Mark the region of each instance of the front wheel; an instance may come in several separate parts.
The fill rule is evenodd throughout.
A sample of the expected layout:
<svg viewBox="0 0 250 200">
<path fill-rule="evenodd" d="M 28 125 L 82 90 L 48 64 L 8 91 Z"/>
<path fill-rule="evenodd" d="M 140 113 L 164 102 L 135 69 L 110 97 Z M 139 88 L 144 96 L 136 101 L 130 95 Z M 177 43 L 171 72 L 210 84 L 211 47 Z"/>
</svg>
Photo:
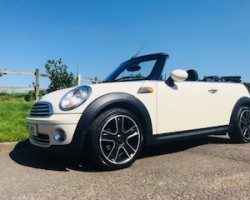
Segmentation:
<svg viewBox="0 0 250 200">
<path fill-rule="evenodd" d="M 100 166 L 110 170 L 121 169 L 129 166 L 135 161 L 139 154 L 142 148 L 143 140 L 142 127 L 139 120 L 137 118 L 133 113 L 125 109 L 116 108 L 107 111 L 98 116 L 91 126 L 90 136 L 89 153 L 90 157 L 94 162 Z"/>
<path fill-rule="evenodd" d="M 230 138 L 235 142 L 243 142 L 245 143 L 250 142 L 250 108 L 245 106 L 244 106 L 240 108 L 238 113 L 236 117 L 237 117 L 233 125 L 233 128 L 229 133 Z"/>
</svg>

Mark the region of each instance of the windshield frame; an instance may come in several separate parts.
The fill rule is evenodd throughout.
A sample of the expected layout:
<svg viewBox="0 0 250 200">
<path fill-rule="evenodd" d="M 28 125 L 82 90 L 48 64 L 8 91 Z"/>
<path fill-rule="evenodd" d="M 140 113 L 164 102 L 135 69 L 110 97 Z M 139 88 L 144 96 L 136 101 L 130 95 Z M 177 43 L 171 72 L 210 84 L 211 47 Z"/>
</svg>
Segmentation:
<svg viewBox="0 0 250 200">
<path fill-rule="evenodd" d="M 146 55 L 138 57 L 134 57 L 129 60 L 126 61 L 119 65 L 119 67 L 114 70 L 103 82 L 110 82 L 125 81 L 152 80 L 160 80 L 164 67 L 166 60 L 169 57 L 168 54 L 164 53 L 158 53 L 154 54 Z M 152 61 L 154 60 L 156 61 L 152 70 L 148 76 L 144 78 L 129 80 L 116 80 L 117 77 L 125 70 L 130 66 L 135 65 L 136 65 L 139 63 L 150 61 Z"/>
</svg>

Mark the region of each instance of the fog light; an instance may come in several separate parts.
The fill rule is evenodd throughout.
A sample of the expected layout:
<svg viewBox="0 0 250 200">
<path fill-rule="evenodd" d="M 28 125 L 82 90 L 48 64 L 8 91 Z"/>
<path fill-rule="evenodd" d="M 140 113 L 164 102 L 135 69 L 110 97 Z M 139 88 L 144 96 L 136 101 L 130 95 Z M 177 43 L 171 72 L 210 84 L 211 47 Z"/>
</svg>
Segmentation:
<svg viewBox="0 0 250 200">
<path fill-rule="evenodd" d="M 62 142 L 66 139 L 66 135 L 64 131 L 59 129 L 55 130 L 58 132 L 54 135 L 54 140 L 57 142 Z"/>
</svg>

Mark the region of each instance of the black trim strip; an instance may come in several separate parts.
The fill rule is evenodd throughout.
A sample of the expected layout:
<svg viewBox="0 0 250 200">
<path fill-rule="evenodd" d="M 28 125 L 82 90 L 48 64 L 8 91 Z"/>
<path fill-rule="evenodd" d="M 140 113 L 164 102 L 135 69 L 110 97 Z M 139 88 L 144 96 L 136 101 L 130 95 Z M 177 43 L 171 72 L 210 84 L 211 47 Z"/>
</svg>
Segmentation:
<svg viewBox="0 0 250 200">
<path fill-rule="evenodd" d="M 158 134 L 154 135 L 147 135 L 146 140 L 146 145 L 152 145 L 161 143 L 166 142 L 170 142 L 188 139 L 188 138 L 195 137 L 210 135 L 214 134 L 215 135 L 226 134 L 229 130 L 229 126 L 227 125 L 223 126 L 215 127 L 201 129 L 185 131 L 169 133 Z"/>
</svg>

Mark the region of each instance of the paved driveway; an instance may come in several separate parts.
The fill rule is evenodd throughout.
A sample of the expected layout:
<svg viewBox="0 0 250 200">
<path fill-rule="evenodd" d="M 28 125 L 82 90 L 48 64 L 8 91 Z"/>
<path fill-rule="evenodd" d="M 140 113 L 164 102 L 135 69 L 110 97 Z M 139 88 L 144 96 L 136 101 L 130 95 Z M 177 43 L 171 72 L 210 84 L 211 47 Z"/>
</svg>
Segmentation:
<svg viewBox="0 0 250 200">
<path fill-rule="evenodd" d="M 211 137 L 190 141 L 171 143 L 147 148 L 140 159 L 136 161 L 132 167 L 120 171 L 106 172 L 99 171 L 90 166 L 84 164 L 82 165 L 51 155 L 39 152 L 31 148 L 27 141 L 18 143 L 0 144 L 0 199 L 47 199 L 116 199 L 184 199 L 250 199 L 250 144 L 231 144 L 227 137 Z"/>
</svg>

